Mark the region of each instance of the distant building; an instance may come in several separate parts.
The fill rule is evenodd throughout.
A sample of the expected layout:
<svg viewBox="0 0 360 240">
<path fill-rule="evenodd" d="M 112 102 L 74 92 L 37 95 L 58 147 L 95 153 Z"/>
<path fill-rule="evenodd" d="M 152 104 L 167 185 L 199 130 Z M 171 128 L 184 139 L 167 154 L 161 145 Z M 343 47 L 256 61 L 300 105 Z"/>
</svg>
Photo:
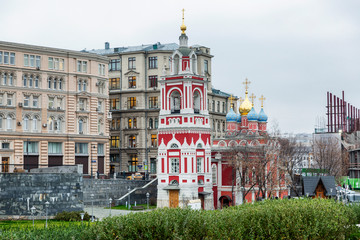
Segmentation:
<svg viewBox="0 0 360 240">
<path fill-rule="evenodd" d="M 94 174 L 98 171 L 101 175 L 109 173 L 109 123 L 110 117 L 108 99 L 108 59 L 98 55 L 75 51 L 7 42 L 0 42 L 0 150 L 1 172 L 13 172 L 16 167 L 17 171 L 52 166 L 82 164 L 84 175 Z"/>
</svg>

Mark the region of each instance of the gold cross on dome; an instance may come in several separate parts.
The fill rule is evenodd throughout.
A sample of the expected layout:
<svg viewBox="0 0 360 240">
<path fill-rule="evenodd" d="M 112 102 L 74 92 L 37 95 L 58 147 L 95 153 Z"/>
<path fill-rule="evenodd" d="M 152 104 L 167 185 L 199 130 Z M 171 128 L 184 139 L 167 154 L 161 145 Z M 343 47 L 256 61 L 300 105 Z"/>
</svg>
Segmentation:
<svg viewBox="0 0 360 240">
<path fill-rule="evenodd" d="M 184 24 L 184 13 L 185 9 L 182 9 L 182 18 Z"/>
<path fill-rule="evenodd" d="M 246 78 L 245 82 L 242 83 L 245 85 L 245 90 L 247 91 L 249 87 L 248 84 L 249 86 L 251 82 L 247 80 L 249 79 Z"/>
<path fill-rule="evenodd" d="M 231 105 L 229 106 L 232 106 L 233 100 L 235 100 L 235 96 L 234 98 L 232 95 L 228 98 L 230 99 L 230 103 Z"/>
<path fill-rule="evenodd" d="M 266 99 L 262 94 L 261 97 L 259 99 L 261 102 L 261 108 L 263 108 L 263 103 L 265 99 L 266 101 Z"/>
<path fill-rule="evenodd" d="M 252 93 L 250 97 L 248 97 L 252 100 L 252 104 L 254 107 L 254 99 L 257 97 Z"/>
<path fill-rule="evenodd" d="M 239 99 L 240 105 L 241 105 L 244 100 L 244 99 L 240 97 Z"/>
</svg>

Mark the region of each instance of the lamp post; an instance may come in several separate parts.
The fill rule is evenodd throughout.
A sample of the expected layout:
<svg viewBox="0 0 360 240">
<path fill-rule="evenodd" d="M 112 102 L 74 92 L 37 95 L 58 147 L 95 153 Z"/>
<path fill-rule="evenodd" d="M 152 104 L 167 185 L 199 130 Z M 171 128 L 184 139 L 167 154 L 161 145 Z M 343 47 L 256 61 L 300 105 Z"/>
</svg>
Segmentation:
<svg viewBox="0 0 360 240">
<path fill-rule="evenodd" d="M 147 209 L 149 209 L 149 197 L 150 195 L 147 191 L 146 195 L 147 201 Z"/>
<path fill-rule="evenodd" d="M 83 221 L 85 213 L 83 212 L 80 213 L 81 219 L 81 225 L 83 225 Z"/>
<path fill-rule="evenodd" d="M 92 194 L 90 195 L 91 199 L 92 207 L 92 211 L 91 222 L 94 222 L 94 218 L 93 209 L 93 204 L 94 194 Z"/>
<path fill-rule="evenodd" d="M 45 226 L 47 229 L 48 225 L 48 212 L 49 204 L 51 204 L 47 201 L 46 203 L 45 201 L 46 215 L 46 224 Z"/>
<path fill-rule="evenodd" d="M 129 185 L 128 190 L 129 194 L 128 195 L 128 201 L 129 205 L 128 203 L 128 208 L 130 211 L 131 206 L 130 201 L 130 191 L 131 189 Z"/>
<path fill-rule="evenodd" d="M 110 198 L 109 199 L 109 208 L 110 206 L 109 216 L 111 216 L 111 213 L 112 201 L 114 199 Z"/>
<path fill-rule="evenodd" d="M 34 216 L 36 208 L 33 206 L 32 205 L 31 212 L 33 223 L 33 228 L 34 226 Z"/>
</svg>

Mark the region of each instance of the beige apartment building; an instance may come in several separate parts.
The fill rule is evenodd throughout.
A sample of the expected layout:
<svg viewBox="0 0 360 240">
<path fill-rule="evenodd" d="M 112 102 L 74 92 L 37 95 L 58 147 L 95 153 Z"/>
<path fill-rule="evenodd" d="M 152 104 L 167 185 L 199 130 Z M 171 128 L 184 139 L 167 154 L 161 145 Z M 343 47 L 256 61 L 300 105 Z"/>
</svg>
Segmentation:
<svg viewBox="0 0 360 240">
<path fill-rule="evenodd" d="M 109 79 L 110 111 L 113 117 L 110 126 L 110 173 L 124 173 L 143 172 L 152 175 L 156 174 L 157 147 L 158 145 L 157 134 L 160 100 L 160 91 L 158 88 L 158 81 L 162 75 L 169 75 L 171 67 L 171 56 L 174 50 L 178 48 L 178 44 L 173 43 L 165 44 L 158 43 L 138 46 L 110 48 L 110 44 L 107 42 L 104 49 L 92 50 L 90 52 L 109 57 Z M 204 76 L 208 82 L 208 96 L 209 110 L 211 118 L 212 132 L 212 136 L 218 138 L 224 136 L 226 128 L 225 123 L 225 117 L 227 112 L 230 108 L 229 99 L 230 95 L 219 90 L 212 88 L 211 65 L 212 56 L 209 48 L 199 45 L 195 45 L 190 48 L 195 49 L 198 59 L 198 74 Z"/>
<path fill-rule="evenodd" d="M 108 76 L 108 57 L 83 52 L 29 45 L 0 41 L 0 150 L 1 172 L 25 171 L 34 168 L 54 166 L 82 164 L 84 175 L 101 175 L 109 173 L 109 122 L 111 122 L 111 113 L 109 113 Z"/>
</svg>

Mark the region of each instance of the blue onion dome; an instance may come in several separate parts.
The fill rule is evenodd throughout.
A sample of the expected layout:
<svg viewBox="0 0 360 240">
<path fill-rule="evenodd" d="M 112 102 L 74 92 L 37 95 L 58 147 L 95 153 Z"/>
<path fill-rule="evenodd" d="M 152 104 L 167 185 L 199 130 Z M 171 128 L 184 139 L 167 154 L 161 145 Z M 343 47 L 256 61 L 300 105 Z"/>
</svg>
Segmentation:
<svg viewBox="0 0 360 240">
<path fill-rule="evenodd" d="M 262 107 L 261 110 L 259 113 L 258 121 L 263 122 L 267 122 L 268 118 L 263 109 Z"/>
<path fill-rule="evenodd" d="M 233 110 L 233 109 L 232 107 L 228 113 L 227 113 L 226 117 L 226 121 L 229 122 L 236 122 L 237 120 L 237 115 Z"/>
<path fill-rule="evenodd" d="M 258 119 L 258 115 L 255 110 L 253 106 L 250 111 L 247 115 L 247 116 L 248 121 L 257 121 Z"/>
<path fill-rule="evenodd" d="M 237 114 L 237 122 L 240 123 L 241 123 L 241 114 Z"/>
</svg>

